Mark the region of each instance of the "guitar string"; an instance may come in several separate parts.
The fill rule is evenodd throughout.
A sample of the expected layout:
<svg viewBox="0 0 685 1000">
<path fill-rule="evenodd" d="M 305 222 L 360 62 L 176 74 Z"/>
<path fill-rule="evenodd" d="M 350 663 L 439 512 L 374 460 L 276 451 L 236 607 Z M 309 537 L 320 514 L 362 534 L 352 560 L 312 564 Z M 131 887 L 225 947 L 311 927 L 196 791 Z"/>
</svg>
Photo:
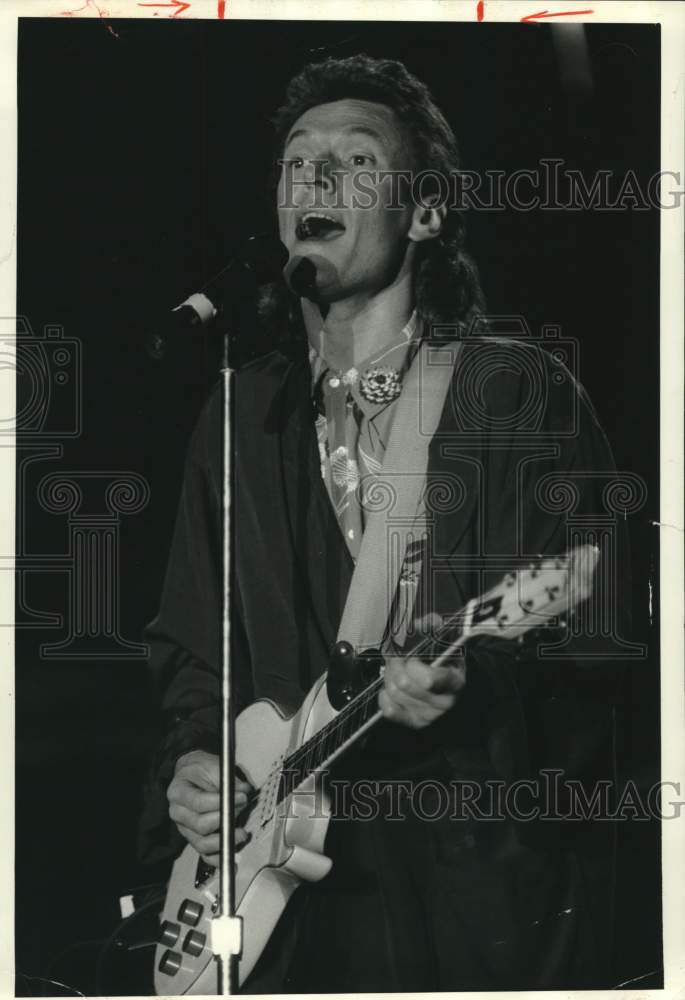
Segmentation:
<svg viewBox="0 0 685 1000">
<path fill-rule="evenodd" d="M 353 735 L 353 733 L 368 721 L 368 714 L 366 710 L 383 684 L 382 677 L 374 681 L 341 710 L 339 714 L 283 762 L 290 769 L 297 771 L 300 765 L 304 764 L 305 777 L 323 763 L 336 750 Z M 428 647 L 434 644 L 446 633 L 455 629 L 466 616 L 466 608 L 443 623 L 436 635 L 428 636 L 416 646 L 412 653 L 417 656 Z M 341 738 L 331 747 L 326 746 L 327 740 L 339 733 Z M 349 733 L 344 732 L 349 721 L 355 723 L 353 731 Z M 319 758 L 317 753 L 321 749 L 323 756 Z M 310 764 L 310 757 L 314 757 Z"/>
<path fill-rule="evenodd" d="M 279 801 L 301 784 L 305 779 L 319 767 L 369 720 L 364 710 L 375 701 L 375 696 L 382 687 L 384 681 L 380 678 L 371 683 L 368 687 L 342 710 L 337 717 L 320 730 L 296 751 L 285 760 L 280 772 L 285 787 Z M 310 752 L 319 750 L 327 738 L 339 734 L 341 738 L 319 759 L 307 764 L 307 757 Z M 344 728 L 349 720 L 355 723 L 353 730 L 345 737 Z M 359 715 L 360 719 L 355 719 L 354 715 Z"/>
<path fill-rule="evenodd" d="M 310 755 L 320 749 L 326 739 L 341 730 L 343 737 L 336 746 L 322 758 L 305 767 L 298 783 L 303 780 L 348 739 L 352 734 L 345 735 L 343 731 L 346 724 L 358 712 L 362 717 L 361 725 L 368 721 L 368 717 L 364 717 L 363 711 L 382 685 L 382 677 L 373 682 L 342 709 L 338 715 L 315 734 L 284 761 L 281 771 L 286 770 L 297 771 L 300 764 L 305 763 Z M 437 642 L 446 633 L 455 629 L 470 615 L 476 613 L 467 605 L 442 623 L 436 634 L 426 636 L 412 651 L 412 655 L 420 655 L 424 650 Z M 484 595 L 475 610 L 484 605 L 490 598 L 491 591 Z"/>
<path fill-rule="evenodd" d="M 317 750 L 328 737 L 343 729 L 345 725 L 360 708 L 366 708 L 369 701 L 377 692 L 382 685 L 382 677 L 374 681 L 342 709 L 338 715 L 315 734 L 285 760 L 282 769 L 296 770 L 296 766 L 305 760 L 312 752 Z M 462 623 L 467 614 L 466 606 L 450 618 L 443 622 L 436 634 L 427 636 L 412 650 L 412 655 L 420 655 L 425 649 L 438 641 L 446 633 Z M 325 757 L 315 766 L 320 766 Z M 484 598 L 478 606 L 486 602 Z"/>
<path fill-rule="evenodd" d="M 350 719 L 361 707 L 365 708 L 370 698 L 375 695 L 381 685 L 380 680 L 376 680 L 343 708 L 339 714 L 284 761 L 284 767 L 289 770 L 297 770 L 297 766 L 305 762 L 312 753 L 319 749 L 327 738 L 343 729 Z M 488 591 L 480 601 L 472 612 L 468 605 L 442 623 L 436 634 L 426 636 L 412 651 L 412 655 L 420 655 L 424 650 L 437 642 L 447 632 L 462 624 L 469 614 L 474 614 L 490 599 L 492 591 Z M 325 757 L 313 766 L 304 768 L 309 773 L 322 763 Z M 349 736 L 342 739 L 343 743 Z"/>
<path fill-rule="evenodd" d="M 373 682 L 342 709 L 339 714 L 285 759 L 280 769 L 281 778 L 285 776 L 283 771 L 290 771 L 297 780 L 290 792 L 319 767 L 363 725 L 368 721 L 369 716 L 364 714 L 370 701 L 382 686 L 382 677 Z M 436 643 L 447 632 L 452 630 L 463 622 L 469 614 L 473 615 L 491 600 L 496 587 L 484 594 L 473 610 L 469 606 L 471 602 L 454 615 L 443 622 L 436 634 L 427 636 L 411 651 L 413 655 L 419 655 L 429 646 Z M 326 750 L 324 756 L 319 759 L 316 752 L 324 748 L 325 740 L 339 733 L 342 737 L 337 745 L 333 744 L 332 748 Z M 345 725 L 351 720 L 357 723 L 353 731 L 345 736 L 344 732 Z M 456 646 L 453 642 L 451 649 L 444 651 L 438 659 L 448 657 Z M 561 569 L 558 559 L 554 564 L 554 568 Z M 517 576 L 513 575 L 510 586 L 514 584 Z M 306 763 L 310 755 L 314 758 L 311 762 Z M 536 566 L 536 576 L 542 567 Z M 355 719 L 354 715 L 359 715 L 361 719 Z M 276 777 L 277 772 L 272 773 Z"/>
</svg>

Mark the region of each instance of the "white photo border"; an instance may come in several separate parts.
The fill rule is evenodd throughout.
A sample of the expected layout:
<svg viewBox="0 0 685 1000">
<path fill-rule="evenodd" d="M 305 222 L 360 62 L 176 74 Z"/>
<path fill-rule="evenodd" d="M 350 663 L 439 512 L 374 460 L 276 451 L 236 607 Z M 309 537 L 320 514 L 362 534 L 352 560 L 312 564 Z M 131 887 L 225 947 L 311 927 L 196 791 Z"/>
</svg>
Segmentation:
<svg viewBox="0 0 685 1000">
<path fill-rule="evenodd" d="M 685 135 L 685 2 L 641 2 L 530 0 L 460 0 L 449 4 L 436 0 L 347 0 L 320 0 L 315 4 L 301 0 L 207 0 L 168 0 L 153 7 L 130 0 L 2 0 L 0 7 L 0 217 L 0 317 L 16 316 L 17 54 L 18 21 L 19 17 L 99 18 L 106 26 L 117 18 L 230 20 L 265 19 L 322 21 L 383 20 L 503 23 L 556 18 L 555 23 L 659 23 L 661 27 L 661 170 L 678 172 L 683 187 Z M 660 259 L 661 368 L 660 389 L 660 533 L 662 774 L 678 784 L 678 800 L 685 794 L 685 719 L 683 615 L 684 601 L 683 329 L 684 215 L 682 199 L 679 208 L 661 212 Z M 0 880 L 5 889 L 0 925 L 0 996 L 14 996 L 14 640 L 12 627 L 0 630 L 2 681 L 0 689 L 0 793 L 2 797 Z M 662 824 L 664 990 L 650 990 L 649 995 L 679 999 L 685 996 L 685 815 Z M 0 449 L 0 478 L 4 501 L 0 509 L 0 553 L 14 552 L 15 453 L 12 441 Z M 0 605 L 5 623 L 14 618 L 14 577 L 11 557 L 1 556 Z M 11 419 L 15 411 L 14 385 L 9 377 L 3 380 L 3 419 Z M 646 991 L 625 989 L 622 996 L 642 1000 Z M 583 1000 L 604 996 L 605 991 L 582 991 Z M 538 1000 L 558 993 L 537 992 Z M 509 994 L 489 993 L 491 999 Z M 564 998 L 577 994 L 564 990 Z M 38 897 L 35 906 L 45 905 Z"/>
</svg>

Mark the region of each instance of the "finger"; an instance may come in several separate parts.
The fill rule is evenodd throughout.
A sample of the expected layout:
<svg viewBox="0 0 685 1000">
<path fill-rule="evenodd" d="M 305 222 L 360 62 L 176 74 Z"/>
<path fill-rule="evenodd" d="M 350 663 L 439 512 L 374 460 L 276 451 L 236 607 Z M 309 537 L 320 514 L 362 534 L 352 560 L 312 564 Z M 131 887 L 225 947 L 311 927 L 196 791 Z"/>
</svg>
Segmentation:
<svg viewBox="0 0 685 1000">
<path fill-rule="evenodd" d="M 180 833 L 202 857 L 220 853 L 220 835 L 216 833 L 209 836 L 200 836 L 192 829 L 183 824 L 177 823 L 177 827 Z"/>
<path fill-rule="evenodd" d="M 387 691 L 381 691 L 378 700 L 379 709 L 387 720 L 416 729 L 424 728 L 434 721 L 441 713 L 423 704 L 410 706 L 401 704 L 391 698 Z"/>
<path fill-rule="evenodd" d="M 220 789 L 220 768 L 218 763 L 209 763 L 194 761 L 182 764 L 176 768 L 175 777 L 181 777 L 201 789 L 215 792 Z"/>
<path fill-rule="evenodd" d="M 390 695 L 399 705 L 410 708 L 414 702 L 430 705 L 445 712 L 454 702 L 454 693 L 449 690 L 445 692 L 433 692 L 432 687 L 436 679 L 430 667 L 417 660 L 407 661 L 407 667 L 397 667 L 386 672 L 384 677 L 386 689 Z"/>
<path fill-rule="evenodd" d="M 417 620 L 415 624 L 417 631 L 429 635 L 435 634 L 441 627 L 444 623 L 443 617 L 435 612 L 431 612 Z"/>
<path fill-rule="evenodd" d="M 447 693 L 459 691 L 465 684 L 465 664 L 449 664 L 438 666 L 433 666 L 415 658 L 410 658 L 403 662 L 398 663 L 396 672 L 391 672 L 391 676 L 395 678 L 401 689 L 406 690 L 418 696 L 423 691 L 437 693 Z"/>
<path fill-rule="evenodd" d="M 245 809 L 254 795 L 255 791 L 254 787 L 248 782 L 235 777 L 234 782 L 234 813 L 237 817 Z"/>
<path fill-rule="evenodd" d="M 214 838 L 205 838 L 196 836 L 189 828 L 179 824 L 178 829 L 181 834 L 190 845 L 201 857 L 204 862 L 214 868 L 218 868 L 221 860 L 219 837 Z M 250 835 L 246 831 L 238 826 L 235 831 L 235 845 L 238 850 L 250 840 Z M 208 845 L 216 845 L 216 851 L 204 850 L 202 849 Z"/>
<path fill-rule="evenodd" d="M 456 695 L 451 694 L 435 695 L 423 691 L 418 697 L 391 684 L 386 687 L 386 692 L 390 700 L 400 711 L 431 720 L 453 707 Z"/>
<path fill-rule="evenodd" d="M 459 666 L 450 666 L 430 668 L 434 671 L 434 675 L 430 690 L 434 693 L 438 694 L 443 692 L 456 693 L 460 691 L 466 684 L 466 674 L 465 665 Z"/>
<path fill-rule="evenodd" d="M 170 807 L 169 811 L 169 815 L 173 822 L 193 831 L 198 836 L 207 836 L 216 832 L 220 826 L 220 815 L 219 811 L 210 813 L 198 814 L 177 803 L 173 803 Z"/>
<path fill-rule="evenodd" d="M 219 852 L 211 853 L 202 853 L 195 844 L 191 842 L 189 837 L 186 836 L 186 838 L 201 857 L 204 863 L 216 869 L 220 864 L 221 856 Z M 243 832 L 245 831 L 236 831 L 236 847 L 239 848 L 243 843 L 245 841 L 249 839 L 248 835 Z M 244 834 L 242 838 L 238 841 L 238 833 Z"/>
<path fill-rule="evenodd" d="M 170 784 L 167 791 L 167 798 L 170 803 L 180 803 L 195 813 L 213 812 L 220 808 L 220 796 L 218 792 L 210 792 L 203 790 L 177 774 Z"/>
</svg>

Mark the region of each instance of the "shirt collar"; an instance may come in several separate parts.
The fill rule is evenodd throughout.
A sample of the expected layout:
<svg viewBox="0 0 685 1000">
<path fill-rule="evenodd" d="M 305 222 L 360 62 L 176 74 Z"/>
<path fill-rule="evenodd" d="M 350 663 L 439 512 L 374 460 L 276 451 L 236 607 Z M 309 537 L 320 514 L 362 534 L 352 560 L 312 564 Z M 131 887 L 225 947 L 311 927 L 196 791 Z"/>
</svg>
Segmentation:
<svg viewBox="0 0 685 1000">
<path fill-rule="evenodd" d="M 313 393 L 323 376 L 338 378 L 347 385 L 357 404 L 367 417 L 372 418 L 392 403 L 374 403 L 367 400 L 359 391 L 359 381 L 361 376 L 370 369 L 377 366 L 390 367 L 402 375 L 410 365 L 421 326 L 416 309 L 414 309 L 408 321 L 395 339 L 378 351 L 374 352 L 362 362 L 345 372 L 333 371 L 322 356 L 311 345 L 309 351 L 309 359 L 312 375 L 312 389 Z"/>
</svg>

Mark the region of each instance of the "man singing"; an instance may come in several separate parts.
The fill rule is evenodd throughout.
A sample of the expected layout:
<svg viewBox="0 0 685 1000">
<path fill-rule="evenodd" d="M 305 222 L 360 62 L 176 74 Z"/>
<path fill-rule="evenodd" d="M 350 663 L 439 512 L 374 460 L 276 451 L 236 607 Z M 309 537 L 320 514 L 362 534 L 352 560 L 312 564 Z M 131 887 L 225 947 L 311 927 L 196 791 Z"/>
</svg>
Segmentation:
<svg viewBox="0 0 685 1000">
<path fill-rule="evenodd" d="M 485 814 L 498 788 L 554 770 L 585 781 L 612 777 L 613 673 L 591 667 L 589 659 L 542 659 L 530 648 L 488 637 L 469 644 L 465 656 L 439 665 L 410 652 L 420 637 L 519 564 L 568 549 L 566 516 L 542 495 L 550 474 L 587 473 L 574 514 L 590 516 L 602 508 L 592 473 L 612 471 L 611 453 L 588 400 L 568 371 L 538 346 L 487 336 L 478 274 L 463 248 L 462 219 L 446 193 L 459 168 L 455 137 L 427 89 L 398 62 L 361 56 L 309 65 L 291 82 L 275 121 L 278 229 L 290 258 L 282 279 L 262 295 L 261 315 L 280 347 L 239 371 L 235 388 L 235 560 L 233 658 L 237 708 L 268 697 L 292 714 L 329 663 L 368 521 L 369 498 L 382 473 L 404 387 L 425 343 L 460 343 L 450 389 L 428 451 L 426 482 L 452 483 L 449 501 L 426 506 L 422 538 L 407 553 L 403 613 L 387 624 L 398 655 L 388 659 L 378 703 L 384 720 L 336 772 L 342 782 L 376 781 L 378 806 L 366 820 L 341 808 L 329 827 L 325 850 L 334 865 L 323 881 L 297 889 L 244 992 L 323 992 L 594 988 L 608 985 L 611 939 L 611 844 L 600 824 L 527 821 L 523 815 Z M 221 666 L 221 406 L 218 392 L 208 402 L 193 438 L 160 612 L 148 631 L 169 730 L 156 759 L 142 841 L 149 859 L 175 856 L 188 841 L 210 865 L 219 861 L 219 753 Z M 428 781 L 453 797 L 483 789 L 483 812 L 418 808 L 410 789 Z M 242 811 L 251 789 L 239 780 L 235 811 Z M 406 791 L 391 803 L 387 790 L 399 782 Z"/>
</svg>

